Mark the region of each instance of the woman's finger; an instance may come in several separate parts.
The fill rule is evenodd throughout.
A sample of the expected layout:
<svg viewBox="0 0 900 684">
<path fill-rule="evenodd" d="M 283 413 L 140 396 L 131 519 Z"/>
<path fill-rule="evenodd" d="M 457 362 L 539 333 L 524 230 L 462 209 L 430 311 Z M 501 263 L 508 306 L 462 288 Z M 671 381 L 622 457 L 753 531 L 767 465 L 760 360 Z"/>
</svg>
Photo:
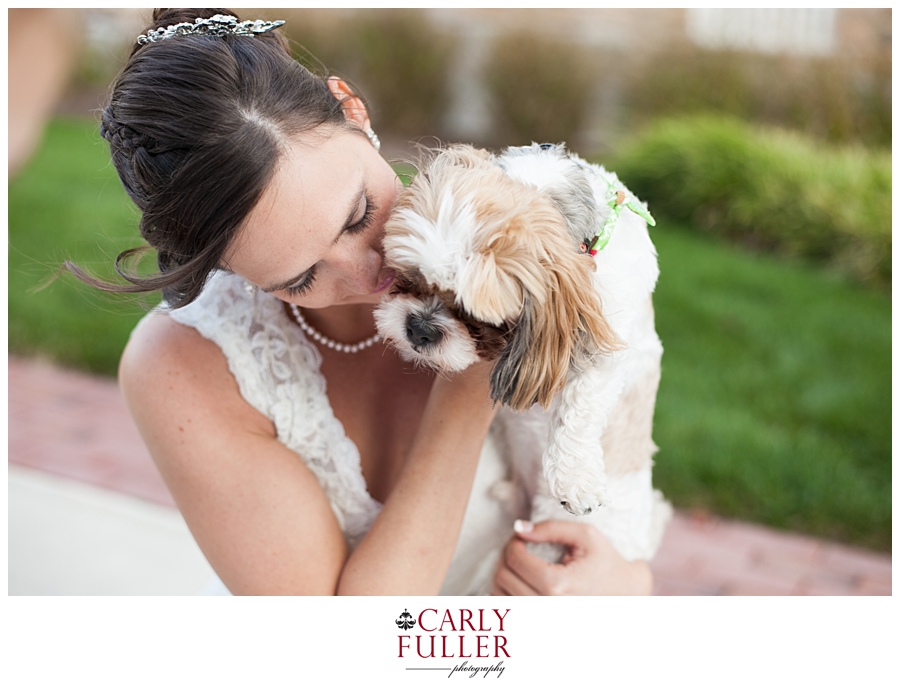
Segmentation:
<svg viewBox="0 0 900 684">
<path fill-rule="evenodd" d="M 504 594 L 512 596 L 532 596 L 539 595 L 539 592 L 518 576 L 504 564 L 501 564 L 497 571 L 495 578 L 495 586 Z"/>
<path fill-rule="evenodd" d="M 505 555 L 506 566 L 525 583 L 534 588 L 539 595 L 555 595 L 562 589 L 559 585 L 563 578 L 560 572 L 562 566 L 550 563 L 529 552 L 524 541 L 517 539 L 513 539 L 508 543 Z"/>
<path fill-rule="evenodd" d="M 533 524 L 529 523 L 517 524 L 514 528 L 518 537 L 523 540 L 531 542 L 548 542 L 581 549 L 604 544 L 605 539 L 592 525 L 579 522 L 564 520 L 549 520 Z"/>
<path fill-rule="evenodd" d="M 502 590 L 498 584 L 495 576 L 494 581 L 493 579 L 490 595 L 493 596 L 508 596 L 509 594 Z"/>
</svg>

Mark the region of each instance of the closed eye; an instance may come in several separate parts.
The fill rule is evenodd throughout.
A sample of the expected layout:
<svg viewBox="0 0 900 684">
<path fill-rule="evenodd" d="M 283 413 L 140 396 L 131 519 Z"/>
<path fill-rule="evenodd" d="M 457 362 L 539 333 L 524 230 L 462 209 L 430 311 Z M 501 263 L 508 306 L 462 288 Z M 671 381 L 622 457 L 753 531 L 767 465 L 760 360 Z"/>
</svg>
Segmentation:
<svg viewBox="0 0 900 684">
<path fill-rule="evenodd" d="M 312 288 L 316 278 L 317 265 L 313 265 L 308 271 L 302 282 L 285 288 L 286 293 L 291 296 L 297 296 L 307 294 Z"/>
<path fill-rule="evenodd" d="M 372 224 L 373 218 L 377 208 L 367 193 L 365 196 L 365 207 L 363 215 L 359 220 L 348 226 L 340 233 L 335 241 L 336 243 L 344 234 L 354 235 L 362 233 Z M 297 284 L 284 288 L 286 293 L 290 296 L 299 296 L 307 294 L 311 291 L 316 278 L 317 266 L 315 263 L 307 272 L 303 281 Z"/>
<path fill-rule="evenodd" d="M 349 234 L 354 235 L 364 232 L 372 223 L 375 212 L 377 208 L 372 201 L 369 195 L 365 194 L 365 208 L 363 216 L 356 222 L 348 226 L 341 234 Z"/>
</svg>

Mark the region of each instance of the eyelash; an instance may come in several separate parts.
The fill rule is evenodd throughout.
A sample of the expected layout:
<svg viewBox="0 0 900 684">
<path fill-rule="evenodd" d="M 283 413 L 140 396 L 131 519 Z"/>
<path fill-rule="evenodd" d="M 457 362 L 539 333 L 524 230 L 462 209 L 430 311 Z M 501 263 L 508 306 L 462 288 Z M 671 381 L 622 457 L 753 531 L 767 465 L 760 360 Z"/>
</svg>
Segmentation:
<svg viewBox="0 0 900 684">
<path fill-rule="evenodd" d="M 358 222 L 348 227 L 344 232 L 349 234 L 354 235 L 364 232 L 371 224 L 376 208 L 368 194 L 365 194 L 365 207 L 364 214 Z"/>
<path fill-rule="evenodd" d="M 356 235 L 365 231 L 371 224 L 376 208 L 376 207 L 367 193 L 365 197 L 366 206 L 362 218 L 354 224 L 346 228 L 344 234 Z M 300 296 L 309 293 L 315 283 L 317 266 L 313 265 L 304 281 L 296 285 L 286 288 L 286 291 L 289 296 Z"/>
<path fill-rule="evenodd" d="M 306 294 L 311 290 L 315 280 L 316 267 L 314 265 L 304 280 L 304 281 L 297 285 L 287 287 L 285 290 L 289 296 L 298 296 Z"/>
</svg>

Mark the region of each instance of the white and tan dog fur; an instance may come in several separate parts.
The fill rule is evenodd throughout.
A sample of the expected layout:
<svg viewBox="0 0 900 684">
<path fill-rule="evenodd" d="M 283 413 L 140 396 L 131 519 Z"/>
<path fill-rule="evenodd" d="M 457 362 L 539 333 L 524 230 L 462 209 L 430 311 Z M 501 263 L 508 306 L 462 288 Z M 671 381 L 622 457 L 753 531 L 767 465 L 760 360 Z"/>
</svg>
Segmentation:
<svg viewBox="0 0 900 684">
<path fill-rule="evenodd" d="M 492 362 L 492 398 L 511 409 L 498 417 L 504 425 L 519 488 L 530 496 L 532 521 L 580 514 L 603 530 L 626 559 L 649 558 L 657 545 L 670 509 L 651 485 L 652 421 L 662 348 L 655 330 L 651 297 L 659 272 L 643 209 L 613 174 L 566 151 L 563 145 L 538 145 L 510 148 L 497 155 L 462 144 L 436 151 L 401 195 L 385 230 L 385 260 L 397 273 L 392 293 L 375 312 L 379 329 L 403 356 L 444 372 L 458 372 L 480 358 Z M 609 241 L 592 257 L 584 251 L 606 226 Z M 622 210 L 623 202 L 642 211 Z"/>
</svg>

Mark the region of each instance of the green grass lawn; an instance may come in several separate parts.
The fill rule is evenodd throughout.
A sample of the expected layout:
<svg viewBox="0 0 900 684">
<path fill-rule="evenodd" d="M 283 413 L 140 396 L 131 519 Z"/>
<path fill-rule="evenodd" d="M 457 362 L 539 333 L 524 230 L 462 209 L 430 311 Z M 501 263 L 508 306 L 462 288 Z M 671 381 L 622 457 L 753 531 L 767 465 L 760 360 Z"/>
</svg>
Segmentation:
<svg viewBox="0 0 900 684">
<path fill-rule="evenodd" d="M 64 274 L 42 289 L 35 291 L 52 279 L 65 259 L 70 259 L 90 271 L 107 279 L 113 278 L 112 260 L 121 250 L 141 244 L 137 229 L 138 214 L 130 203 L 109 160 L 108 145 L 100 138 L 96 124 L 84 121 L 55 121 L 49 126 L 43 143 L 26 168 L 9 184 L 9 348 L 11 353 L 47 356 L 66 365 L 107 374 L 115 374 L 119 355 L 135 322 L 159 299 L 113 296 L 98 292 Z"/>
<path fill-rule="evenodd" d="M 660 223 L 651 233 L 659 251 L 662 274 L 656 296 L 657 327 L 665 348 L 654 438 L 659 445 L 654 482 L 676 504 L 885 550 L 891 549 L 891 299 L 804 265 L 741 252 L 658 217 Z M 137 216 L 120 187 L 103 142 L 90 122 L 56 121 L 49 128 L 44 145 L 25 170 L 9 185 L 9 347 L 12 354 L 43 355 L 68 365 L 112 374 L 133 323 L 158 299 L 141 300 L 97 294 L 65 275 L 35 293 L 66 257 L 106 277 L 114 254 L 137 243 Z"/>
<path fill-rule="evenodd" d="M 665 348 L 654 435 L 661 449 L 656 461 L 655 482 L 677 505 L 703 508 L 717 513 L 887 550 L 891 548 L 891 309 L 889 297 L 845 282 L 821 270 L 735 250 L 661 220 L 651 233 L 660 254 L 661 276 L 655 297 L 657 328 Z"/>
</svg>

